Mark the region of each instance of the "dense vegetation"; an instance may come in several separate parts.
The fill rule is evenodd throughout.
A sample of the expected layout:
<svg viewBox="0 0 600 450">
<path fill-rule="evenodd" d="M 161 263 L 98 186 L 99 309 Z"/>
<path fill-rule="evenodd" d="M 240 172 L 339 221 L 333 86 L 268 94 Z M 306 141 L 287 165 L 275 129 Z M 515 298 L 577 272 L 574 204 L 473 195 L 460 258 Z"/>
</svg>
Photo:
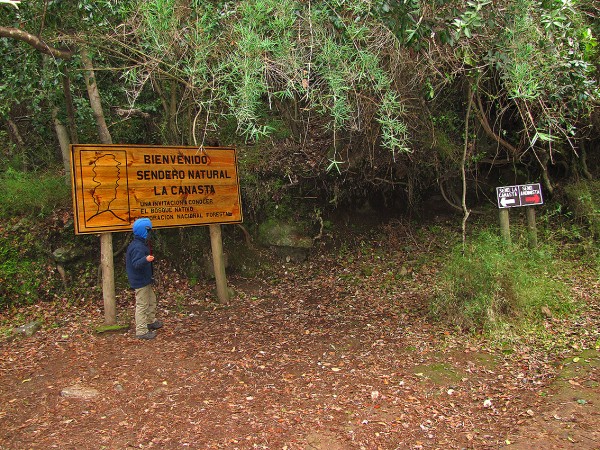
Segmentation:
<svg viewBox="0 0 600 450">
<path fill-rule="evenodd" d="M 204 1 L 154 0 L 150 1 L 78 2 L 23 2 L 18 9 L 4 4 L 0 30 L 2 54 L 3 169 L 34 170 L 52 166 L 60 153 L 55 131 L 62 125 L 70 142 L 98 142 L 95 120 L 84 85 L 81 55 L 91 56 L 112 141 L 126 143 L 206 145 L 238 145 L 243 154 L 248 204 L 261 205 L 270 196 L 280 197 L 292 190 L 302 195 L 315 194 L 335 204 L 383 196 L 389 202 L 417 204 L 431 190 L 441 191 L 459 210 L 463 177 L 470 195 L 489 196 L 497 183 L 542 181 L 550 193 L 563 177 L 591 177 L 589 163 L 597 149 L 597 98 L 598 30 L 597 3 L 560 0 L 389 1 L 379 0 L 294 1 L 290 0 Z M 262 191 L 252 188 L 260 176 Z"/>
<path fill-rule="evenodd" d="M 551 211 L 544 220 L 572 221 L 578 225 L 566 239 L 588 241 L 598 230 L 598 189 L 592 181 L 599 171 L 598 65 L 600 61 L 596 36 L 600 30 L 598 1 L 546 0 L 459 1 L 449 0 L 269 0 L 25 1 L 16 6 L 1 2 L 0 35 L 0 152 L 0 213 L 5 219 L 22 213 L 44 218 L 69 203 L 68 185 L 60 179 L 68 166 L 68 143 L 100 142 L 196 145 L 235 145 L 239 148 L 245 216 L 251 232 L 264 219 L 275 216 L 316 224 L 336 209 L 369 206 L 394 213 L 419 213 L 433 195 L 468 220 L 471 210 L 483 210 L 494 203 L 496 185 L 542 182 Z M 487 283 L 491 290 L 486 302 L 507 287 L 493 284 L 513 267 L 498 263 L 506 272 L 499 273 L 493 265 L 472 283 Z M 0 267 L 3 282 L 20 273 L 34 274 L 23 260 Z M 466 292 L 465 286 L 447 286 L 448 292 L 433 309 L 452 308 L 458 291 Z M 471 255 L 462 245 L 458 255 L 479 263 L 483 250 L 487 262 L 492 251 L 478 244 Z M 2 240 L 3 260 L 28 254 L 25 249 L 12 248 Z M 480 328 L 484 311 L 473 308 L 467 321 Z M 38 278 L 34 277 L 13 292 L 17 300 Z M 102 109 L 90 96 L 90 83 L 98 86 Z M 520 259 L 509 253 L 498 257 L 518 265 Z M 490 305 L 485 311 L 507 310 L 508 305 Z M 459 262 L 448 271 L 457 270 L 469 267 Z M 95 83 L 87 78 L 91 68 L 96 73 Z M 540 252 L 538 265 L 549 259 Z"/>
</svg>

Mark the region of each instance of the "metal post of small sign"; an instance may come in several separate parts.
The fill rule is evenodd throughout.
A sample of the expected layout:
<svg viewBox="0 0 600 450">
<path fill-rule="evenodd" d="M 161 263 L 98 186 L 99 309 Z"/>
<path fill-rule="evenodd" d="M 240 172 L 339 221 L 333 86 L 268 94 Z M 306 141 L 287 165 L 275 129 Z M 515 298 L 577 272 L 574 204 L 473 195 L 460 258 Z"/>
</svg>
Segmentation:
<svg viewBox="0 0 600 450">
<path fill-rule="evenodd" d="M 507 243 L 511 242 L 510 236 L 508 208 L 526 206 L 526 210 L 528 229 L 528 242 L 530 247 L 535 247 L 537 244 L 537 236 L 534 205 L 543 204 L 541 187 L 539 183 L 536 184 L 519 185 L 499 187 L 496 188 L 497 194 L 498 206 L 500 209 L 500 219 L 501 235 Z"/>
</svg>

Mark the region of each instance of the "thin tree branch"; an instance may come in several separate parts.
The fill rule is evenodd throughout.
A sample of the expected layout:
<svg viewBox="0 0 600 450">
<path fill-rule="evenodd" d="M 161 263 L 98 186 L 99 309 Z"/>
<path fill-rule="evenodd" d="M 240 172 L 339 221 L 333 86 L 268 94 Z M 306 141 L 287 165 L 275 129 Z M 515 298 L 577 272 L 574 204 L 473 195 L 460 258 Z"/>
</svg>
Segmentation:
<svg viewBox="0 0 600 450">
<path fill-rule="evenodd" d="M 3 37 L 22 41 L 30 45 L 37 50 L 45 54 L 58 58 L 68 60 L 72 58 L 73 54 L 72 50 L 52 47 L 37 36 L 34 35 L 20 29 L 11 27 L 0 27 L 0 37 Z"/>
<path fill-rule="evenodd" d="M 497 134 L 493 131 L 487 119 L 487 117 L 484 111 L 480 96 L 476 95 L 477 100 L 477 104 L 476 115 L 484 130 L 487 134 L 499 144 L 503 147 L 508 150 L 511 155 L 516 156 L 518 152 L 517 148 L 512 145 Z"/>
<path fill-rule="evenodd" d="M 467 93 L 469 97 L 465 120 L 465 132 L 464 130 L 465 137 L 463 153 L 461 164 L 462 188 L 462 199 L 461 204 L 463 212 L 462 229 L 462 233 L 463 255 L 465 251 L 466 239 L 466 223 L 471 212 L 468 208 L 466 202 L 467 183 L 466 182 L 466 162 L 468 154 L 469 142 L 469 125 L 470 117 L 473 101 L 473 95 L 470 85 Z"/>
</svg>

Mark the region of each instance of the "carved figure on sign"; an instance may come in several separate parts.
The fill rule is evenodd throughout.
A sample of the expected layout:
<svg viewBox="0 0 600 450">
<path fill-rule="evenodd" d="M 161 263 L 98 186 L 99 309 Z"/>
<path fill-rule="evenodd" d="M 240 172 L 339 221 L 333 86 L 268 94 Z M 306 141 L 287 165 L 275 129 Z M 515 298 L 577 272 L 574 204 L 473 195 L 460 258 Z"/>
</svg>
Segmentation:
<svg viewBox="0 0 600 450">
<path fill-rule="evenodd" d="M 127 220 L 120 217 L 111 210 L 111 203 L 116 199 L 119 186 L 120 174 L 121 170 L 120 168 L 121 164 L 113 154 L 105 154 L 96 159 L 93 163 L 93 170 L 94 175 L 92 180 L 96 185 L 91 192 L 93 200 L 97 207 L 97 211 L 85 221 L 90 222 L 96 217 L 104 213 L 109 213 L 119 220 L 127 223 Z"/>
</svg>

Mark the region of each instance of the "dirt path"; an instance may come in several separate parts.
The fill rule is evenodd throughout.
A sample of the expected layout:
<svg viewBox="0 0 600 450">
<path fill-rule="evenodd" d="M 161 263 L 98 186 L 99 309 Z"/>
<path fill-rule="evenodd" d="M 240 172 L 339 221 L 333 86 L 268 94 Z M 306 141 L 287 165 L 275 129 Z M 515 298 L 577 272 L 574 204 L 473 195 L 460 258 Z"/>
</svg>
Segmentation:
<svg viewBox="0 0 600 450">
<path fill-rule="evenodd" d="M 206 301 L 211 285 L 191 287 L 164 281 L 161 294 L 165 325 L 156 340 L 140 343 L 130 332 L 96 335 L 91 326 L 102 317 L 97 305 L 81 304 L 46 313 L 46 327 L 31 338 L 0 342 L 0 449 L 97 449 L 160 448 L 227 449 L 510 449 L 553 448 L 600 449 L 598 430 L 600 415 L 600 359 L 596 349 L 581 352 L 586 344 L 574 337 L 579 347 L 561 361 L 546 360 L 538 352 L 522 348 L 510 354 L 490 349 L 484 343 L 458 336 L 428 322 L 422 310 L 431 269 L 424 267 L 388 284 L 383 273 L 367 273 L 360 276 L 332 259 L 292 266 L 283 263 L 278 281 L 230 279 L 238 295 L 227 305 L 220 306 Z M 67 397 L 60 393 L 72 386 L 89 389 L 90 399 Z M 119 310 L 132 311 L 131 298 L 123 294 Z M 30 314 L 41 314 L 34 306 Z"/>
<path fill-rule="evenodd" d="M 532 448 L 549 449 L 579 448 L 590 449 L 600 449 L 600 353 L 596 350 L 586 350 L 573 357 L 562 362 L 559 372 L 552 382 L 540 392 L 544 397 L 539 413 L 530 421 L 517 429 L 509 439 L 513 444 L 502 448 L 523 450 Z"/>
</svg>

